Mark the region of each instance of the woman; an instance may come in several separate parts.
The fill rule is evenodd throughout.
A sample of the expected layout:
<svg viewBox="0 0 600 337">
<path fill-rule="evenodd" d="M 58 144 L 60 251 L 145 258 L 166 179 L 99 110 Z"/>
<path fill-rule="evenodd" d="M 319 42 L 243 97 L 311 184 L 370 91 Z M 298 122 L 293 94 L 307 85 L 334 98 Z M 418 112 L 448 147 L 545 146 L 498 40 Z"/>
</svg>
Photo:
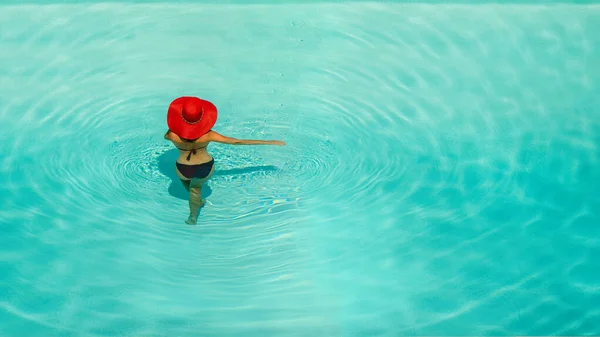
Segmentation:
<svg viewBox="0 0 600 337">
<path fill-rule="evenodd" d="M 211 102 L 195 97 L 184 97 L 176 98 L 168 108 L 167 122 L 169 129 L 163 138 L 171 141 L 180 150 L 180 155 L 176 162 L 175 170 L 189 194 L 189 202 L 190 214 L 186 224 L 196 224 L 198 211 L 205 203 L 201 196 L 202 185 L 212 176 L 214 169 L 214 160 L 206 149 L 210 142 L 215 142 L 234 145 L 287 145 L 281 141 L 249 140 L 241 140 L 224 136 L 211 130 L 217 119 L 217 109 Z"/>
</svg>

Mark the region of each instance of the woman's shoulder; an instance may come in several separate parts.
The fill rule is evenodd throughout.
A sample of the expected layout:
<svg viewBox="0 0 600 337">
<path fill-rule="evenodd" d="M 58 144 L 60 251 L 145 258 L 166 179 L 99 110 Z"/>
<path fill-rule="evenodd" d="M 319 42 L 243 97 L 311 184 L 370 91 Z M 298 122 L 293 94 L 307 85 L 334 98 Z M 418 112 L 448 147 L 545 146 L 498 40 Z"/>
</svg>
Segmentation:
<svg viewBox="0 0 600 337">
<path fill-rule="evenodd" d="M 165 133 L 164 138 L 167 140 L 171 141 L 175 141 L 180 140 L 178 136 L 173 132 L 170 129 Z"/>
<path fill-rule="evenodd" d="M 211 129 L 206 133 L 196 140 L 196 143 L 208 143 L 214 140 L 215 135 L 216 133 Z"/>
</svg>

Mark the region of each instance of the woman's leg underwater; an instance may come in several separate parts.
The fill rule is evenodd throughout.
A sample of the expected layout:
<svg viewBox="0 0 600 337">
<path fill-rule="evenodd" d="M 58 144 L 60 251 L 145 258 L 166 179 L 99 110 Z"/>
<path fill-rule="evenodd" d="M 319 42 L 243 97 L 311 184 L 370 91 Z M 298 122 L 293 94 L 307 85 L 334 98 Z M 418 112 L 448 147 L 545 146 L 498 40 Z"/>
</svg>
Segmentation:
<svg viewBox="0 0 600 337">
<path fill-rule="evenodd" d="M 205 202 L 202 198 L 201 194 L 203 185 L 206 181 L 210 179 L 214 171 L 214 165 L 208 176 L 204 178 L 200 179 L 192 179 L 190 184 L 189 191 L 189 202 L 190 214 L 188 220 L 185 222 L 188 224 L 196 224 L 198 212 L 200 208 L 204 206 Z"/>
<path fill-rule="evenodd" d="M 188 193 L 190 190 L 190 188 L 191 180 L 188 180 L 180 179 L 186 190 Z"/>
</svg>

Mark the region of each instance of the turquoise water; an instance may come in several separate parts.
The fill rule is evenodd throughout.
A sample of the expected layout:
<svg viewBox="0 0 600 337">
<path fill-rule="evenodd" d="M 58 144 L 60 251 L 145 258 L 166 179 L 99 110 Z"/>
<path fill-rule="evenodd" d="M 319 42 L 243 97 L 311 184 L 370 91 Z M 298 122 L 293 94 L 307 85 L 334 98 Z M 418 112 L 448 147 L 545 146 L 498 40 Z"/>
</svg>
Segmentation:
<svg viewBox="0 0 600 337">
<path fill-rule="evenodd" d="M 114 4 L 0 5 L 0 336 L 312 336 L 497 335 L 600 335 L 600 196 L 600 5 L 468 5 L 365 3 L 314 3 L 302 5 Z M 167 104 L 180 95 L 196 95 L 214 102 L 221 111 L 215 130 L 233 137 L 286 140 L 288 147 L 238 147 L 210 145 L 218 169 L 203 193 L 208 201 L 196 226 L 186 226 L 187 198 L 174 173 L 175 149 L 164 141 Z"/>
</svg>

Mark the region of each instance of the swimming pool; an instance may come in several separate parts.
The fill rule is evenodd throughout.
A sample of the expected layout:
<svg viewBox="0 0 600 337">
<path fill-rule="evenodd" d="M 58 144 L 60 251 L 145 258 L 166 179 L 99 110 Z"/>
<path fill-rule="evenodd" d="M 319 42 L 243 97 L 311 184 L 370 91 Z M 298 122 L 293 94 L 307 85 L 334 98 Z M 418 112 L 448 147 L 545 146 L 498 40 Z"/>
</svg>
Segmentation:
<svg viewBox="0 0 600 337">
<path fill-rule="evenodd" d="M 546 5 L 351 3 L 312 4 L 40 4 L 0 6 L 0 225 L 0 331 L 2 336 L 386 336 L 419 335 L 600 335 L 600 199 L 596 191 L 600 184 L 600 5 Z M 233 147 L 210 145 L 218 167 L 204 194 L 208 201 L 196 226 L 184 225 L 188 208 L 185 194 L 173 171 L 174 149 L 161 138 L 166 130 L 166 109 L 173 97 L 192 94 L 213 101 L 221 112 L 215 130 L 238 138 L 285 139 L 287 147 Z"/>
</svg>

